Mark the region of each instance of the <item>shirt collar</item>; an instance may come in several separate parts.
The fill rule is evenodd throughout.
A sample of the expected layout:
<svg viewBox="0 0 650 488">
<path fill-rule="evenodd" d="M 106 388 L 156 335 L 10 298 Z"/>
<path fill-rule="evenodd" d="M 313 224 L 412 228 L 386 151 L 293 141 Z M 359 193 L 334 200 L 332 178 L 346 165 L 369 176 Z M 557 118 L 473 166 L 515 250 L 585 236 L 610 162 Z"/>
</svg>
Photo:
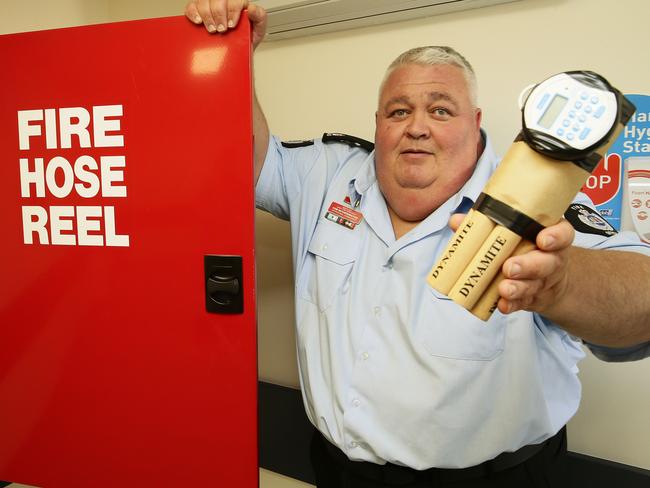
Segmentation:
<svg viewBox="0 0 650 488">
<path fill-rule="evenodd" d="M 375 151 L 373 150 L 368 156 L 350 182 L 350 189 L 354 191 L 359 195 L 363 195 L 376 181 L 376 174 L 374 160 L 375 162 Z"/>
</svg>

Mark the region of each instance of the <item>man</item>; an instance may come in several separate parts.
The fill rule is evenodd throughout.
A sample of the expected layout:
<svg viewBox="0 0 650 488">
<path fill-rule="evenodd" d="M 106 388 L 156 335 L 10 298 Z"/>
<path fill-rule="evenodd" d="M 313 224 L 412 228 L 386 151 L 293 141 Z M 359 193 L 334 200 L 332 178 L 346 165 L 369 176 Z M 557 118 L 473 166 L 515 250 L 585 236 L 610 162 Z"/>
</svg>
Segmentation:
<svg viewBox="0 0 650 488">
<path fill-rule="evenodd" d="M 499 310 L 487 325 L 426 285 L 426 275 L 452 234 L 449 218 L 470 208 L 499 161 L 480 127 L 481 112 L 476 103 L 476 83 L 472 68 L 462 56 L 448 47 L 427 47 L 407 51 L 390 66 L 380 89 L 374 149 L 348 137 L 326 136 L 322 140 L 288 144 L 269 137 L 264 117 L 255 101 L 255 157 L 257 205 L 291 222 L 296 289 L 297 344 L 302 391 L 308 416 L 325 439 L 316 439 L 313 451 L 318 486 L 518 486 L 561 486 L 563 457 L 566 450 L 564 426 L 577 409 L 581 393 L 575 365 L 583 356 L 578 336 L 602 358 L 610 360 L 636 359 L 650 355 L 650 295 L 643 285 L 650 272 L 650 251 L 628 235 L 577 234 L 566 220 L 539 232 L 536 251 L 508 259 L 503 268 L 506 278 L 500 285 Z M 186 15 L 212 32 L 225 32 L 238 23 L 240 10 L 248 6 L 255 48 L 263 38 L 266 20 L 264 9 L 244 1 L 195 0 L 187 5 Z M 580 209 L 589 209 L 585 198 L 577 203 Z"/>
</svg>

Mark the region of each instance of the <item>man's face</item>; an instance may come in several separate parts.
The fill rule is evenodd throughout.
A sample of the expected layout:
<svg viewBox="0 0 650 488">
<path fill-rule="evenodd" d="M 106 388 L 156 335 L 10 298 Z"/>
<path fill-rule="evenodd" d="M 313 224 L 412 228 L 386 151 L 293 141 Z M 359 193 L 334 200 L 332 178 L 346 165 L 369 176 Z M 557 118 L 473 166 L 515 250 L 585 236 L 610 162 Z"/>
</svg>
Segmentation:
<svg viewBox="0 0 650 488">
<path fill-rule="evenodd" d="M 471 102 L 467 84 L 460 68 L 449 65 L 426 66 L 410 64 L 396 68 L 386 81 L 381 94 L 376 119 L 375 143 L 376 147 L 376 173 L 381 190 L 391 210 L 404 220 L 411 221 L 422 220 L 458 191 L 471 175 L 478 157 L 481 113 Z"/>
</svg>

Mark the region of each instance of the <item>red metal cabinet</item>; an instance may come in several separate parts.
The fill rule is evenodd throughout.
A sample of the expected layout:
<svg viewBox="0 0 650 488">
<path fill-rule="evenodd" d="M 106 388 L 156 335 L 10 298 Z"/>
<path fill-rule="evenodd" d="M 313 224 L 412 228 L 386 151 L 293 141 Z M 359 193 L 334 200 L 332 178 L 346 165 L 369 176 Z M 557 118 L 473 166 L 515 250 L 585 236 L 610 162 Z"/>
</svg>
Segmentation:
<svg viewBox="0 0 650 488">
<path fill-rule="evenodd" d="M 227 36 L 211 36 L 182 17 L 167 18 L 0 36 L 0 270 L 0 479 L 50 488 L 155 487 L 178 486 L 257 487 L 257 378 L 255 322 L 250 34 L 247 20 Z M 236 281 L 228 276 L 213 281 L 218 301 L 227 302 L 239 286 L 244 307 L 241 313 L 213 314 L 206 311 L 204 255 L 241 255 L 243 275 Z"/>
</svg>

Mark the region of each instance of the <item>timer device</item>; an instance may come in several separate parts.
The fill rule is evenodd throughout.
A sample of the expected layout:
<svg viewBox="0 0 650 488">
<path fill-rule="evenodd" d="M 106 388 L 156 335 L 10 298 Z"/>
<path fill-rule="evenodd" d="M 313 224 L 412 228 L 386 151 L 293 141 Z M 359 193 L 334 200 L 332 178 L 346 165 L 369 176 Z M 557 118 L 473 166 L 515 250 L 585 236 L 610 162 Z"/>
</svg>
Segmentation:
<svg viewBox="0 0 650 488">
<path fill-rule="evenodd" d="M 634 105 L 600 75 L 589 71 L 572 71 L 556 74 L 523 93 L 525 100 L 522 105 L 522 129 L 472 207 L 431 270 L 427 280 L 430 286 L 444 294 L 482 320 L 488 320 L 496 308 L 499 297 L 497 287 L 502 278 L 501 268 L 506 258 L 533 250 L 537 234 L 545 227 L 559 222 L 566 209 L 635 111 Z"/>
</svg>

